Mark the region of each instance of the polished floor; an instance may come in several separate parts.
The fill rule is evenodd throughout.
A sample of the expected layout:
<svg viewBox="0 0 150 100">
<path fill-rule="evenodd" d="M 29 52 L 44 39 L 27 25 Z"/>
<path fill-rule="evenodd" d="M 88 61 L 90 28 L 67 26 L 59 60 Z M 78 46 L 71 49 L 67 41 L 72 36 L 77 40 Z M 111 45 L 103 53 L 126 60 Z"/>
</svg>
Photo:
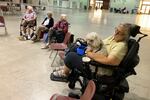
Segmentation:
<svg viewBox="0 0 150 100">
<path fill-rule="evenodd" d="M 0 28 L 0 100 L 49 100 L 50 96 L 55 93 L 58 93 L 66 95 L 70 90 L 67 85 L 67 83 L 55 82 L 50 80 L 49 76 L 52 71 L 53 67 L 50 66 L 52 59 L 53 58 L 49 58 L 50 51 L 41 49 L 42 43 L 33 43 L 30 41 L 19 41 L 17 37 L 18 37 L 19 33 L 19 25 L 22 14 L 17 11 L 17 15 L 5 15 L 5 18 L 8 31 L 8 35 L 6 36 L 2 35 L 4 32 L 3 28 Z M 138 24 L 142 26 L 141 31 L 150 35 L 150 15 L 139 15 L 119 14 L 109 13 L 108 11 L 104 11 L 100 10 L 87 12 L 88 11 L 80 10 L 65 9 L 57 8 L 50 8 L 45 11 L 40 11 L 38 15 L 38 25 L 41 23 L 42 19 L 46 16 L 46 12 L 51 10 L 54 14 L 53 16 L 56 22 L 62 12 L 68 15 L 68 20 L 70 24 L 69 31 L 75 35 L 75 38 L 79 37 L 83 37 L 89 32 L 98 32 L 103 39 L 112 34 L 114 30 L 115 26 L 116 26 L 120 23 L 126 22 L 130 23 L 134 23 Z M 150 77 L 149 79 L 150 71 L 149 63 L 150 57 L 149 53 L 150 49 L 150 36 L 141 41 L 140 46 L 139 54 L 140 56 L 140 61 L 139 65 L 135 68 L 138 75 L 134 76 L 130 76 L 128 79 L 130 87 L 130 92 L 125 96 L 125 100 L 150 100 Z M 57 63 L 55 66 L 59 66 Z"/>
</svg>

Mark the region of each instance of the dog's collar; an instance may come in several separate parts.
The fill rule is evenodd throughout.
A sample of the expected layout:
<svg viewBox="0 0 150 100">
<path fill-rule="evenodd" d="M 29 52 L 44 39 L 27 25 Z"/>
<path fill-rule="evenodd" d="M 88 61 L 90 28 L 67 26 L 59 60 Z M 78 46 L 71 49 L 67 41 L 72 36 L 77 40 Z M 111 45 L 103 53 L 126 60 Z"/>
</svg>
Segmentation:
<svg viewBox="0 0 150 100">
<path fill-rule="evenodd" d="M 101 50 L 103 45 L 102 43 L 101 43 L 99 48 L 95 51 L 95 53 Z"/>
</svg>

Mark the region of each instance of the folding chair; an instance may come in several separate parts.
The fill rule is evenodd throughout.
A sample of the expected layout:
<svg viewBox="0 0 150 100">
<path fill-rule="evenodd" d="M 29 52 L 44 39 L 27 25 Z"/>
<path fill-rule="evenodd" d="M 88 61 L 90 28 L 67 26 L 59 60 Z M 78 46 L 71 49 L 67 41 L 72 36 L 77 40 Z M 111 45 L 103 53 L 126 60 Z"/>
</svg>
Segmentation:
<svg viewBox="0 0 150 100">
<path fill-rule="evenodd" d="M 52 66 L 55 60 L 58 53 L 58 51 L 64 51 L 67 47 L 67 43 L 69 42 L 71 34 L 68 32 L 67 34 L 66 32 L 65 38 L 63 42 L 64 43 L 51 43 L 49 47 L 50 48 L 52 49 L 49 57 L 51 57 L 52 54 L 55 49 L 56 51 L 56 53 L 52 62 L 51 65 Z"/>
<path fill-rule="evenodd" d="M 80 98 L 80 99 L 71 98 L 71 97 L 64 96 L 57 94 L 51 95 L 53 96 L 49 99 L 52 100 L 92 100 L 93 97 L 95 93 L 96 88 L 95 84 L 93 80 L 91 80 L 89 81 L 84 93 L 83 94 Z"/>
<path fill-rule="evenodd" d="M 0 5 L 0 9 L 4 12 L 5 15 L 9 10 L 9 6 L 7 5 Z"/>
<path fill-rule="evenodd" d="M 58 54 L 61 59 L 64 59 L 65 57 L 65 51 L 59 51 Z"/>
<path fill-rule="evenodd" d="M 5 29 L 5 35 L 9 34 L 7 32 L 7 30 L 4 18 L 3 13 L 3 12 L 0 8 L 0 27 L 4 27 Z"/>
</svg>

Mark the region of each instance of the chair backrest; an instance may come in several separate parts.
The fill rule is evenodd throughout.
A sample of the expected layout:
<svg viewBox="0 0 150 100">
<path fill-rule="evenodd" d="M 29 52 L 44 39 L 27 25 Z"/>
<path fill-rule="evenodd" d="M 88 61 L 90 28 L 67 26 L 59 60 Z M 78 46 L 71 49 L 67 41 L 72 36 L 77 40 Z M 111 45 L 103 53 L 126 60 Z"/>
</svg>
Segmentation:
<svg viewBox="0 0 150 100">
<path fill-rule="evenodd" d="M 66 33 L 63 43 L 66 44 L 69 42 L 71 35 L 71 33 L 67 32 L 69 33 Z"/>
<path fill-rule="evenodd" d="M 93 97 L 95 93 L 96 88 L 95 84 L 93 80 L 90 80 L 88 83 L 88 84 L 84 92 L 84 93 L 80 98 L 80 100 L 92 100 Z"/>
<path fill-rule="evenodd" d="M 134 67 L 136 67 L 136 66 L 139 62 L 140 60 L 138 55 L 139 47 L 139 40 L 140 42 L 139 38 L 138 40 L 133 39 L 129 39 L 128 44 L 128 52 L 121 63 L 120 62 L 119 68 L 115 73 L 116 77 L 120 76 L 119 77 L 119 79 L 125 78 L 130 75 L 135 74 L 137 73 L 134 71 Z M 129 24 L 130 26 L 130 30 L 129 34 L 130 33 L 129 35 L 133 37 L 137 37 L 135 36 L 139 33 L 141 33 L 140 30 L 140 26 L 133 24 Z"/>
<path fill-rule="evenodd" d="M 0 5 L 0 9 L 4 12 L 10 11 L 9 10 L 8 6 L 4 5 Z"/>
<path fill-rule="evenodd" d="M 3 16 L 3 11 L 0 7 L 0 16 Z"/>
<path fill-rule="evenodd" d="M 117 69 L 114 73 L 116 77 L 120 79 L 125 78 L 130 75 L 135 74 L 136 74 L 134 70 L 134 68 L 139 62 L 139 58 L 138 54 L 139 48 L 139 44 L 136 40 L 132 39 L 131 38 L 128 42 L 128 51 L 127 55 L 126 55 L 121 63 L 120 62 L 119 69 Z"/>
<path fill-rule="evenodd" d="M 4 17 L 2 16 L 0 16 L 0 23 L 1 23 L 5 24 Z"/>
</svg>

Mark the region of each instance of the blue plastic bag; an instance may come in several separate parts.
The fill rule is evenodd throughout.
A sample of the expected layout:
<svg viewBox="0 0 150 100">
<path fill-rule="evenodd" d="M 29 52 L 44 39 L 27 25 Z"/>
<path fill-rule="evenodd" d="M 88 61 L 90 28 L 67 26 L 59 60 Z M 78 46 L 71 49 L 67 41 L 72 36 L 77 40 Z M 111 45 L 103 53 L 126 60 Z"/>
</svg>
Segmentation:
<svg viewBox="0 0 150 100">
<path fill-rule="evenodd" d="M 82 56 L 83 55 L 84 55 L 86 50 L 86 46 L 82 45 L 80 45 L 77 49 L 77 54 Z"/>
</svg>

